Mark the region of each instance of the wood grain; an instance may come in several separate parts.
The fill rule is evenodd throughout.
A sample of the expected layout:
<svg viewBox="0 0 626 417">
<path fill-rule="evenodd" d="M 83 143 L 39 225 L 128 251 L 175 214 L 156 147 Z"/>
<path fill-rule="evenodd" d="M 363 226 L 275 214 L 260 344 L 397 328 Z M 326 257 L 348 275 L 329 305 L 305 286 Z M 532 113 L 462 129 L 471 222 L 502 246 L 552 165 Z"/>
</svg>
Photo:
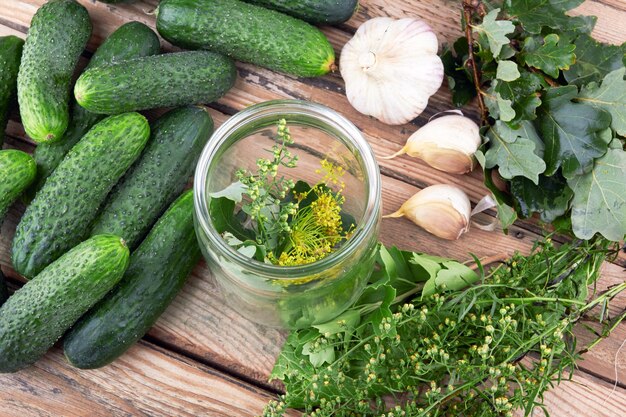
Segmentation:
<svg viewBox="0 0 626 417">
<path fill-rule="evenodd" d="M 66 365 L 60 353 L 55 350 L 34 367 L 16 375 L 0 376 L 2 415 L 84 415 L 89 409 L 89 415 L 249 415 L 260 410 L 269 397 L 267 393 L 218 373 L 213 369 L 143 342 L 113 364 L 101 370 L 84 372 L 73 370 Z M 284 333 L 245 321 L 223 301 L 203 261 L 194 271 L 186 286 L 149 334 L 149 340 L 261 385 L 265 383 L 284 338 Z M 212 106 L 211 113 L 218 125 L 234 113 L 254 103 L 277 98 L 296 98 L 320 102 L 342 113 L 360 128 L 378 156 L 390 154 L 402 146 L 408 137 L 433 114 L 450 107 L 449 91 L 445 87 L 432 99 L 428 110 L 414 122 L 401 126 L 387 126 L 352 109 L 345 97 L 343 82 L 338 73 L 315 79 L 301 80 L 246 64 L 238 64 L 239 78 L 234 89 Z M 599 344 L 580 364 L 581 372 L 574 378 L 578 383 L 565 383 L 548 393 L 546 401 L 554 417 L 595 415 L 622 416 L 626 408 L 625 391 L 620 387 L 608 405 L 603 403 L 611 387 L 602 380 L 616 380 L 614 363 L 617 358 L 617 378 L 622 385 L 626 379 L 626 349 L 615 356 L 626 334 L 626 327 L 622 324 L 612 336 Z M 538 229 L 535 222 L 518 222 L 508 235 L 473 230 L 459 241 L 449 242 L 434 238 L 404 219 L 383 221 L 381 237 L 384 243 L 464 260 L 470 250 L 480 257 L 498 252 L 530 249 Z M 417 16 L 427 21 L 445 43 L 460 36 L 458 2 L 449 0 L 426 2 L 411 0 L 366 0 L 353 18 L 339 28 L 323 28 L 337 52 L 362 22 L 374 16 L 406 17 Z M 486 193 L 479 173 L 461 177 L 441 173 L 414 159 L 403 157 L 381 163 L 384 186 L 384 210 L 389 213 L 419 189 L 432 184 L 446 182 L 461 185 L 475 203 Z M 88 8 L 94 25 L 94 32 L 87 48 L 91 53 L 109 33 L 125 22 L 138 20 L 154 28 L 154 15 L 150 14 L 159 1 L 154 0 L 118 5 L 110 5 L 92 0 L 78 0 Z M 621 43 L 626 39 L 626 9 L 622 0 L 586 1 L 573 13 L 598 15 L 600 21 L 593 35 L 606 42 Z M 23 37 L 34 13 L 45 0 L 2 0 L 0 10 L 0 35 L 13 34 Z M 18 203 L 10 212 L 0 232 L 0 264 L 14 278 L 18 278 L 10 269 L 10 240 L 24 207 Z M 14 116 L 8 127 L 7 146 L 32 151 L 33 147 L 25 136 L 22 127 Z M 623 267 L 606 263 L 600 288 L 625 280 Z M 611 306 L 614 313 L 626 306 L 626 297 L 620 297 Z M 580 327 L 576 332 L 586 343 L 590 338 Z M 163 42 L 164 51 L 176 50 Z M 476 115 L 470 107 L 467 114 Z"/>
<path fill-rule="evenodd" d="M 14 374 L 0 375 L 0 414 L 4 417 L 36 416 L 41 417 L 81 417 L 85 416 L 96 417 L 138 416 L 165 417 L 175 416 L 186 417 L 206 416 L 225 417 L 259 415 L 266 403 L 273 398 L 271 394 L 188 359 L 145 342 L 141 342 L 113 364 L 99 370 L 79 370 L 69 365 L 58 348 L 54 349 L 35 365 Z M 300 415 L 294 412 L 290 416 Z"/>
</svg>

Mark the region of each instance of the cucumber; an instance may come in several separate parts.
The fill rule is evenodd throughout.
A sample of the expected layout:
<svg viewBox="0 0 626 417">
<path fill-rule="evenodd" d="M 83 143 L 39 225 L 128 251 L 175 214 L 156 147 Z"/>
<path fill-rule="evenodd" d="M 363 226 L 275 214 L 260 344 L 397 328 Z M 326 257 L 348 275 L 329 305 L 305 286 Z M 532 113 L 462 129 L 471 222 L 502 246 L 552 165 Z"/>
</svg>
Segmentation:
<svg viewBox="0 0 626 417">
<path fill-rule="evenodd" d="M 132 58 L 159 54 L 160 43 L 157 35 L 147 26 L 138 22 L 130 22 L 121 26 L 108 37 L 95 52 L 87 65 L 86 69 L 111 63 L 123 61 Z M 93 125 L 105 116 L 89 112 L 75 102 L 72 96 L 72 113 L 68 128 L 61 139 L 57 142 L 48 144 L 44 143 L 37 146 L 33 155 L 37 164 L 37 177 L 35 182 L 29 190 L 31 200 L 34 196 L 34 193 L 41 188 L 46 179 L 58 165 L 65 155 L 82 137 Z"/>
<path fill-rule="evenodd" d="M 310 77 L 323 75 L 335 68 L 335 55 L 332 47 L 322 32 L 318 29 L 305 22 L 275 11 L 236 0 L 162 0 L 157 10 L 157 30 L 161 36 L 175 45 L 189 49 L 209 49 L 230 56 L 235 59 L 297 76 Z"/>
<path fill-rule="evenodd" d="M 68 153 L 45 183 L 25 212 L 17 228 L 12 248 L 12 260 L 16 271 L 28 278 L 35 276 L 48 265 L 87 236 L 90 225 L 109 192 L 140 154 L 149 136 L 149 126 L 147 120 L 139 113 L 129 113 L 107 118 L 95 125 Z"/>
<path fill-rule="evenodd" d="M 159 107 L 173 107 L 182 105 L 212 102 L 226 93 L 234 84 L 236 77 L 236 68 L 230 59 L 216 53 L 200 51 L 172 53 L 134 59 L 101 67 L 93 68 L 83 73 L 77 81 L 74 90 L 75 98 L 81 106 L 94 113 L 109 114 L 143 110 Z"/>
<path fill-rule="evenodd" d="M 65 355 L 71 364 L 81 369 L 92 369 L 106 365 L 121 355 L 133 344 L 147 333 L 177 294 L 201 256 L 194 230 L 193 213 L 194 208 L 193 194 L 191 190 L 185 193 L 167 210 L 135 252 L 131 256 L 130 265 L 119 285 L 103 300 L 78 321 L 63 341 Z"/>
<path fill-rule="evenodd" d="M 35 178 L 36 172 L 36 165 L 34 159 L 27 153 L 17 150 L 4 150 L 0 151 L 0 225 L 8 209 L 22 192 L 32 183 Z"/>
<path fill-rule="evenodd" d="M 4 276 L 1 269 L 0 270 L 0 307 L 9 297 L 9 295 Z"/>
<path fill-rule="evenodd" d="M 46 268 L 34 279 L 15 292 L 0 309 L 0 372 L 15 372 L 33 363 L 43 356 L 66 331 L 86 312 L 116 285 L 123 276 L 129 262 L 129 251 L 121 238 L 113 235 L 100 235 L 83 242 L 68 252 Z"/>
<path fill-rule="evenodd" d="M 358 7 L 358 0 L 244 0 L 245 2 L 254 4 L 282 12 L 314 24 L 328 24 L 330 25 L 342 23 L 350 19 Z"/>
<path fill-rule="evenodd" d="M 0 150 L 3 142 L 10 109 L 13 100 L 17 89 L 17 77 L 24 41 L 18 37 L 10 35 L 11 36 L 0 37 Z"/>
<path fill-rule="evenodd" d="M 107 199 L 107 204 L 100 212 L 91 230 L 91 235 L 110 233 L 123 237 L 131 251 L 139 244 L 159 217 L 184 189 L 195 169 L 196 164 L 202 150 L 213 130 L 213 122 L 207 111 L 203 108 L 190 106 L 173 110 L 163 116 L 151 125 L 151 138 L 142 155 L 115 187 Z"/>
<path fill-rule="evenodd" d="M 91 34 L 91 24 L 87 10 L 74 0 L 51 0 L 37 10 L 33 18 L 24 47 L 18 75 L 18 98 L 21 117 L 26 133 L 37 142 L 53 142 L 60 139 L 67 128 L 69 121 L 69 106 L 71 78 L 79 58 Z"/>
</svg>

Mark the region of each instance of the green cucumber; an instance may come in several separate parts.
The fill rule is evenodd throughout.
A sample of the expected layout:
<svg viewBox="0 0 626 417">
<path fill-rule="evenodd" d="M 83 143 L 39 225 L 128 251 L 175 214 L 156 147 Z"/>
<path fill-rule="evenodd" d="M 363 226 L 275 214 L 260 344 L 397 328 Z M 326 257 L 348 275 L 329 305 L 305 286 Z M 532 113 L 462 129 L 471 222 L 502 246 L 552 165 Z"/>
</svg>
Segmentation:
<svg viewBox="0 0 626 417">
<path fill-rule="evenodd" d="M 0 149 L 2 146 L 3 142 L 10 109 L 13 100 L 17 89 L 17 77 L 24 41 L 18 37 L 10 35 L 11 36 L 0 37 Z"/>
<path fill-rule="evenodd" d="M 142 155 L 115 187 L 107 199 L 107 204 L 100 212 L 91 229 L 91 235 L 110 233 L 123 237 L 132 251 L 140 243 L 158 218 L 184 189 L 194 171 L 198 159 L 202 150 L 213 130 L 213 122 L 207 111 L 203 108 L 192 106 L 173 110 L 164 115 L 151 125 L 151 138 Z"/>
<path fill-rule="evenodd" d="M 36 165 L 34 160 L 31 155 L 21 151 L 12 149 L 10 150 L 4 150 L 0 151 L 0 225 L 8 209 L 24 190 L 32 183 L 35 178 L 36 172 Z"/>
<path fill-rule="evenodd" d="M 138 22 L 130 22 L 121 26 L 108 37 L 100 46 L 93 55 L 85 69 L 139 57 L 159 54 L 160 43 L 157 35 L 147 26 Z M 34 193 L 41 188 L 46 179 L 58 165 L 65 155 L 82 137 L 93 125 L 105 116 L 89 112 L 79 105 L 72 99 L 72 113 L 68 128 L 61 139 L 57 142 L 49 144 L 45 143 L 38 145 L 33 154 L 37 165 L 37 178 L 30 190 L 30 198 L 34 197 Z"/>
<path fill-rule="evenodd" d="M 161 36 L 175 45 L 189 49 L 207 49 L 222 53 L 235 59 L 297 76 L 310 77 L 323 75 L 335 68 L 335 55 L 332 47 L 323 33 L 318 29 L 305 22 L 275 11 L 236 0 L 162 0 L 157 10 L 157 30 Z"/>
<path fill-rule="evenodd" d="M 129 113 L 107 118 L 95 125 L 68 153 L 45 183 L 25 212 L 17 228 L 12 248 L 12 256 L 13 264 L 17 272 L 28 278 L 33 277 L 65 252 L 83 240 L 88 234 L 90 225 L 109 192 L 140 154 L 149 137 L 149 126 L 147 120 L 139 113 Z"/>
<path fill-rule="evenodd" d="M 193 194 L 190 189 L 171 205 L 136 251 L 132 254 L 129 267 L 119 285 L 103 300 L 78 321 L 64 340 L 64 352 L 71 365 L 85 369 L 92 369 L 106 365 L 121 355 L 151 328 L 179 291 L 201 256 L 194 230 L 193 213 L 194 207 Z"/>
<path fill-rule="evenodd" d="M 300 19 L 316 24 L 330 24 L 330 25 L 342 23 L 350 19 L 358 7 L 358 0 L 243 0 L 243 1 L 279 11 Z"/>
<path fill-rule="evenodd" d="M 99 301 L 120 281 L 129 263 L 129 251 L 121 238 L 113 235 L 99 235 L 79 244 L 46 268 L 32 280 L 14 293 L 0 309 L 0 372 L 15 372 L 33 363 L 43 356 L 66 331 L 86 312 Z"/>
<path fill-rule="evenodd" d="M 212 52 L 192 51 L 165 54 L 134 59 L 101 67 L 93 68 L 83 73 L 77 81 L 74 90 L 75 98 L 81 106 L 94 113 L 115 114 L 130 111 L 137 111 L 160 107 L 168 107 L 211 102 L 224 95 L 234 84 L 236 77 L 236 69 L 233 62 L 227 57 Z"/>
<path fill-rule="evenodd" d="M 69 113 L 70 85 L 73 72 L 91 34 L 91 24 L 87 10 L 74 0 L 51 0 L 37 10 L 32 20 L 25 43 L 18 75 L 18 98 L 21 117 L 26 133 L 37 142 L 53 142 L 60 139 L 67 128 L 69 121 Z"/>
<path fill-rule="evenodd" d="M 0 270 L 0 307 L 9 297 L 8 289 L 7 287 L 4 276 L 1 269 Z"/>
</svg>

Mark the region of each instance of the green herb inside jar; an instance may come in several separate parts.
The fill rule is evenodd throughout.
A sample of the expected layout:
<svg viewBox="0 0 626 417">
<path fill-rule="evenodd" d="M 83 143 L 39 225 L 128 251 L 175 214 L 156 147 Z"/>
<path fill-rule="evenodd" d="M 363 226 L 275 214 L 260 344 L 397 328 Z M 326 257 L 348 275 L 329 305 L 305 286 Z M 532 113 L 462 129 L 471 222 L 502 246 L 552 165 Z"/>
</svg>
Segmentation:
<svg viewBox="0 0 626 417">
<path fill-rule="evenodd" d="M 257 158 L 256 163 L 256 172 L 240 168 L 236 173 L 237 181 L 217 193 L 212 193 L 210 212 L 212 219 L 223 230 L 222 237 L 234 248 L 243 254 L 262 262 L 283 266 L 296 266 L 308 264 L 322 259 L 337 250 L 350 236 L 355 227 L 354 218 L 342 210 L 345 200 L 343 193 L 345 186 L 343 179 L 344 169 L 325 159 L 320 162 L 320 168 L 315 171 L 322 178 L 312 185 L 302 180 L 287 179 L 282 171 L 297 167 L 298 157 L 287 148 L 294 143 L 285 120 L 278 121 L 275 143 L 269 151 L 271 158 Z"/>
</svg>

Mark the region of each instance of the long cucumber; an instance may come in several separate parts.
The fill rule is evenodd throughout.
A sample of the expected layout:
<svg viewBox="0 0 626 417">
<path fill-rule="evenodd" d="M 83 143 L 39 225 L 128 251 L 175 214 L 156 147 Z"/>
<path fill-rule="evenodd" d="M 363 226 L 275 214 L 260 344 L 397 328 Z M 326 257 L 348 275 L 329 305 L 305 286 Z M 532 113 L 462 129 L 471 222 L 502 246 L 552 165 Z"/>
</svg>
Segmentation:
<svg viewBox="0 0 626 417">
<path fill-rule="evenodd" d="M 52 174 L 27 208 L 17 228 L 12 248 L 12 260 L 16 271 L 28 278 L 35 276 L 48 265 L 84 239 L 88 234 L 90 225 L 109 192 L 140 154 L 149 137 L 149 126 L 146 118 L 137 113 L 128 113 L 120 115 L 108 117 L 97 124 L 72 148 Z"/>
<path fill-rule="evenodd" d="M 111 235 L 101 235 L 92 238 L 78 245 L 46 268 L 32 280 L 14 293 L 0 308 L 0 372 L 15 372 L 36 361 L 88 310 L 118 283 L 127 268 L 129 260 L 129 251 L 121 238 Z"/>
<path fill-rule="evenodd" d="M 139 159 L 115 187 L 107 199 L 107 204 L 100 212 L 92 227 L 91 234 L 111 233 L 123 237 L 131 250 L 135 249 L 159 217 L 184 189 L 195 169 L 196 164 L 202 150 L 213 130 L 213 121 L 204 107 L 189 106 L 173 110 L 156 120 L 151 127 L 151 139 Z"/>
<path fill-rule="evenodd" d="M 323 75 L 334 69 L 335 55 L 332 47 L 323 33 L 318 29 L 303 21 L 281 13 L 237 0 L 162 0 L 157 10 L 157 29 L 160 35 L 173 44 L 189 49 L 206 49 L 222 53 L 235 59 L 297 76 L 310 77 Z"/>
<path fill-rule="evenodd" d="M 121 26 L 110 35 L 100 46 L 91 58 L 86 69 L 139 57 L 159 54 L 160 43 L 157 35 L 147 26 L 138 22 L 130 22 Z M 58 165 L 67 153 L 95 123 L 103 119 L 104 115 L 92 113 L 77 104 L 72 96 L 72 110 L 69 125 L 63 136 L 59 141 L 52 143 L 43 143 L 36 147 L 33 155 L 37 164 L 37 177 L 33 185 L 29 190 L 31 200 L 35 193 L 39 190 L 45 181 Z"/>
<path fill-rule="evenodd" d="M 193 195 L 191 190 L 184 194 L 168 209 L 136 251 L 132 254 L 129 267 L 119 285 L 103 300 L 85 315 L 72 329 L 64 340 L 64 352 L 70 363 L 80 368 L 89 369 L 101 367 L 111 362 L 121 355 L 151 328 L 179 291 L 201 256 L 194 230 L 193 215 Z"/>
<path fill-rule="evenodd" d="M 51 0 L 37 10 L 32 20 L 23 50 L 18 76 L 18 98 L 21 117 L 26 133 L 37 142 L 53 142 L 59 140 L 67 128 L 69 121 L 69 105 L 71 76 L 91 34 L 91 23 L 87 10 L 74 0 Z"/>
</svg>

